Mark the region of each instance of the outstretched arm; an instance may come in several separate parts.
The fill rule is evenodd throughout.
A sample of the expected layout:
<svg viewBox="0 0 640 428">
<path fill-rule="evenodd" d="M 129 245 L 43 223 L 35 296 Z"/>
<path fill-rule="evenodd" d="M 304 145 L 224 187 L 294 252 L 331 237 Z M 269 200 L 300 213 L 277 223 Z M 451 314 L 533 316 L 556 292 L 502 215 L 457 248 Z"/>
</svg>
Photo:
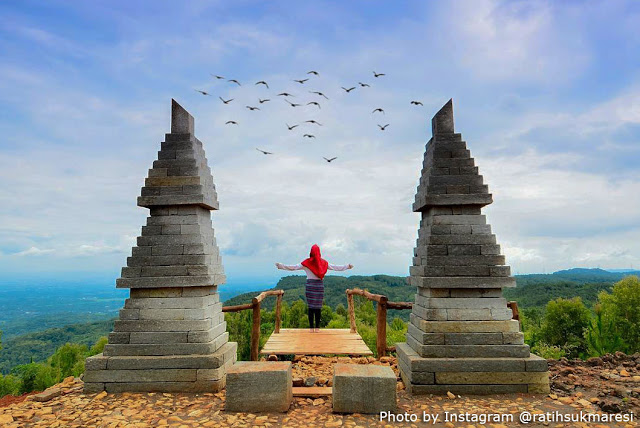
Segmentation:
<svg viewBox="0 0 640 428">
<path fill-rule="evenodd" d="M 281 263 L 275 263 L 275 264 L 278 269 L 292 271 L 298 270 L 302 270 L 303 268 L 304 267 L 300 264 L 292 265 L 285 265 Z"/>
<path fill-rule="evenodd" d="M 341 265 L 328 264 L 328 268 L 329 270 L 340 271 L 344 271 L 348 269 L 352 269 L 353 268 L 353 264 Z"/>
</svg>

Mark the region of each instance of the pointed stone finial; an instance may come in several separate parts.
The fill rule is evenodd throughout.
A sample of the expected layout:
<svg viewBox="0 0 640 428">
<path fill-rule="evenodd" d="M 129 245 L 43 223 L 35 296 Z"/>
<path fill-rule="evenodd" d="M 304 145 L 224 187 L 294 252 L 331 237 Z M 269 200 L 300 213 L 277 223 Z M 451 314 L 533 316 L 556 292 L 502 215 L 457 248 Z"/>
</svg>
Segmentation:
<svg viewBox="0 0 640 428">
<path fill-rule="evenodd" d="M 436 114 L 432 119 L 432 135 L 435 136 L 438 134 L 449 134 L 454 133 L 453 105 L 451 98 Z"/>
<path fill-rule="evenodd" d="M 171 133 L 180 134 L 194 134 L 194 118 L 179 104 L 173 99 L 172 100 L 171 128 Z"/>
</svg>

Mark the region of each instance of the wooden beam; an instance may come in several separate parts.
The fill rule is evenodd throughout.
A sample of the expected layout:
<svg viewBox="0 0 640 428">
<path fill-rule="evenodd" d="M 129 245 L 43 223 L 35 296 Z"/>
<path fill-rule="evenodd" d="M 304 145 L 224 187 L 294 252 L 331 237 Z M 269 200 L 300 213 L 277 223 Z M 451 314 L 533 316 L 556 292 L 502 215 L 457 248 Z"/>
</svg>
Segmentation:
<svg viewBox="0 0 640 428">
<path fill-rule="evenodd" d="M 257 297 L 253 298 L 258 300 L 258 302 L 262 302 L 267 296 L 280 296 L 284 294 L 284 290 L 269 290 L 261 292 Z"/>
<path fill-rule="evenodd" d="M 257 298 L 253 298 L 253 314 L 251 338 L 251 347 L 250 351 L 251 355 L 251 361 L 258 361 L 259 352 L 260 330 L 260 302 Z"/>
<path fill-rule="evenodd" d="M 388 300 L 386 296 L 379 296 L 382 298 L 378 301 L 377 310 L 377 337 L 376 342 L 377 354 L 378 358 L 385 356 L 386 352 L 387 344 L 386 340 L 387 308 L 387 302 Z"/>
<path fill-rule="evenodd" d="M 348 294 L 349 289 L 348 291 L 347 289 L 348 310 L 348 314 L 350 323 L 350 332 L 352 333 L 356 333 L 357 329 L 356 330 L 356 325 L 354 307 L 353 295 L 349 293 Z"/>
<path fill-rule="evenodd" d="M 347 295 L 360 295 L 370 300 L 373 300 L 377 302 L 380 302 L 382 298 L 388 300 L 387 297 L 379 294 L 373 294 L 365 290 L 354 288 L 356 289 L 350 289 L 346 290 Z"/>
<path fill-rule="evenodd" d="M 408 309 L 412 309 L 413 303 L 411 302 L 387 302 L 387 308 L 389 309 L 404 310 Z"/>
<path fill-rule="evenodd" d="M 222 312 L 236 312 L 244 310 L 252 309 L 254 304 L 250 303 L 249 304 L 245 304 L 232 306 L 226 306 L 222 308 Z"/>
<path fill-rule="evenodd" d="M 283 293 L 277 295 L 276 305 L 275 318 L 275 328 L 274 333 L 278 333 L 280 332 L 281 322 L 281 309 L 282 297 Z"/>
</svg>

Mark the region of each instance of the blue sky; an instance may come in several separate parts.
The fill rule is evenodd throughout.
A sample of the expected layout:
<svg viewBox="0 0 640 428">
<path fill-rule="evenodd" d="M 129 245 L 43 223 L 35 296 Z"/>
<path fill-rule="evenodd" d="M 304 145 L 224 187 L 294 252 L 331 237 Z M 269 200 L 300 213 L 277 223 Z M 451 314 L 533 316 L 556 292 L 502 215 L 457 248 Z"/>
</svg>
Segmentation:
<svg viewBox="0 0 640 428">
<path fill-rule="evenodd" d="M 204 142 L 222 208 L 212 215 L 229 282 L 248 278 L 270 281 L 279 276 L 272 262 L 297 262 L 307 254 L 310 244 L 319 243 L 330 262 L 356 264 L 353 274 L 408 274 L 420 215 L 410 212 L 432 116 L 450 98 L 454 99 L 456 130 L 462 133 L 495 199 L 485 211 L 514 273 L 551 271 L 570 267 L 637 268 L 640 264 L 640 57 L 640 4 L 632 1 L 532 2 L 475 0 L 447 2 L 260 2 L 256 1 L 124 2 L 12 1 L 0 3 L 0 176 L 0 270 L 5 278 L 116 278 L 148 212 L 135 206 L 135 199 L 169 125 L 170 98 L 175 98 L 196 117 L 196 135 Z M 313 106 L 293 110 L 274 95 L 280 91 L 294 92 L 300 101 L 312 101 L 311 89 L 321 90 L 330 97 L 317 112 Z M 326 125 L 312 129 L 317 139 L 310 142 L 283 125 L 311 117 Z M 273 99 L 259 113 L 243 109 L 265 95 Z M 321 75 L 302 86 L 291 81 L 317 69 Z M 241 87 L 213 79 L 210 72 L 239 80 Z M 347 95 L 339 87 L 371 83 Z M 272 157 L 261 156 L 255 146 L 277 153 Z M 253 83 L 263 79 L 269 81 L 272 92 Z M 217 96 L 236 98 L 229 106 L 222 105 Z M 378 106 L 387 112 L 382 118 L 370 114 Z M 214 97 L 203 97 L 193 89 L 209 90 Z M 338 160 L 328 165 L 321 156 L 338 156 Z M 381 120 L 391 125 L 383 133 L 377 129 Z M 223 125 L 228 119 L 238 120 L 238 128 Z M 411 99 L 421 100 L 425 107 L 411 107 Z M 375 80 L 372 70 L 387 74 Z"/>
</svg>

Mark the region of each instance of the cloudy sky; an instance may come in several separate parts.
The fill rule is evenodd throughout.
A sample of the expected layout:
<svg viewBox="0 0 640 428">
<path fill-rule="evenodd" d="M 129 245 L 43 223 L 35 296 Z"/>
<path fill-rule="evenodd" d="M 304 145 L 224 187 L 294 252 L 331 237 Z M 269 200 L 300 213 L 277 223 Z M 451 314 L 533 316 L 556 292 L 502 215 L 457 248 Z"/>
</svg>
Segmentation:
<svg viewBox="0 0 640 428">
<path fill-rule="evenodd" d="M 356 264 L 353 274 L 408 274 L 420 215 L 411 211 L 425 144 L 430 136 L 430 118 L 450 98 L 454 99 L 456 131 L 462 133 L 496 201 L 484 210 L 515 273 L 546 272 L 572 267 L 639 268 L 640 258 L 640 3 L 632 1 L 518 1 L 389 2 L 363 1 L 347 2 L 171 1 L 128 2 L 11 1 L 0 4 L 0 257 L 1 282 L 17 278 L 76 278 L 92 275 L 115 279 L 148 213 L 134 203 L 168 126 L 172 96 L 195 116 L 197 137 L 204 142 L 221 206 L 212 216 L 229 281 L 270 281 L 279 276 L 272 262 L 298 263 L 317 242 L 330 262 Z M 321 101 L 322 110 L 311 105 L 292 109 L 275 93 L 294 92 L 296 102 Z M 312 118 L 322 123 L 322 127 L 306 124 L 290 132 L 284 126 Z M 273 99 L 255 113 L 245 109 L 260 97 Z M 302 86 L 294 82 L 312 69 L 321 73 Z M 242 87 L 210 77 L 212 73 L 240 80 Z M 323 91 L 331 100 L 316 99 L 308 90 Z M 385 108 L 386 115 L 370 114 L 375 107 Z M 272 90 L 253 84 L 264 78 Z M 412 99 L 422 100 L 424 107 L 410 106 Z M 193 89 L 210 91 L 213 97 L 202 96 Z M 347 95 L 340 87 L 359 86 Z M 236 99 L 224 106 L 217 97 Z M 264 157 L 255 147 L 276 153 Z M 240 122 L 238 126 L 223 125 L 228 119 Z M 339 158 L 327 165 L 322 156 Z M 311 130 L 315 140 L 301 138 Z M 391 125 L 381 133 L 378 123 Z M 387 75 L 374 79 L 373 70 Z"/>
</svg>

